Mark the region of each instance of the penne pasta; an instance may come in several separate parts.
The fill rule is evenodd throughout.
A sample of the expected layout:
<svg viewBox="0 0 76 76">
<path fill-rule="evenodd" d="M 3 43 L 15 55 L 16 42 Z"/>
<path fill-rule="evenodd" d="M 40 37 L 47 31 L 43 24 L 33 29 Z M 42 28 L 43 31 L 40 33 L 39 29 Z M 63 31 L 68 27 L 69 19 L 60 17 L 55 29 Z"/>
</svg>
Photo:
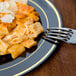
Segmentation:
<svg viewBox="0 0 76 76">
<path fill-rule="evenodd" d="M 33 40 L 27 40 L 23 42 L 22 41 L 22 45 L 27 48 L 31 48 L 32 46 L 36 46 L 37 42 Z"/>
<path fill-rule="evenodd" d="M 4 42 L 5 41 L 0 40 L 0 55 L 4 55 L 9 53 L 8 52 L 7 50 L 9 46 L 10 45 Z"/>
<path fill-rule="evenodd" d="M 0 39 L 9 33 L 8 29 L 7 28 L 7 27 L 2 24 L 0 24 Z"/>
<path fill-rule="evenodd" d="M 25 50 L 24 46 L 21 45 L 21 44 L 18 44 L 14 45 L 7 50 L 12 56 L 13 59 L 17 58 L 18 56 L 22 54 Z"/>
<path fill-rule="evenodd" d="M 30 48 L 37 45 L 37 43 L 34 39 L 41 33 L 44 31 L 44 30 L 40 22 L 38 22 L 39 20 L 39 13 L 35 11 L 35 8 L 29 5 L 28 6 L 27 0 L 0 0 L 0 55 L 11 54 L 12 58 L 14 59 L 21 55 L 25 50 L 27 48 L 29 49 Z"/>
</svg>

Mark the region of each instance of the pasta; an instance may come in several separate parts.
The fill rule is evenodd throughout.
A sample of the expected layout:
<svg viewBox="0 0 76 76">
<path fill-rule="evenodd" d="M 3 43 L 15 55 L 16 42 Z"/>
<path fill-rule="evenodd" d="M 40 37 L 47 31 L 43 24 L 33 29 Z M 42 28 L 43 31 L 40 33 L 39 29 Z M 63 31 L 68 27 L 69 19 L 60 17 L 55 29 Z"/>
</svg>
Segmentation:
<svg viewBox="0 0 76 76">
<path fill-rule="evenodd" d="M 35 39 L 38 35 L 44 31 L 44 30 L 40 22 L 38 22 L 39 20 L 39 13 L 35 11 L 35 8 L 29 5 L 28 6 L 27 0 L 0 0 L 0 4 L 2 4 L 2 6 L 0 5 L 1 6 L 0 9 L 0 55 L 11 54 L 12 58 L 14 59 L 21 55 L 25 50 L 27 47 L 28 49 L 32 47 L 32 46 L 36 46 L 37 45 L 37 41 L 36 43 Z"/>
<path fill-rule="evenodd" d="M 18 44 L 14 45 L 7 50 L 12 56 L 13 60 L 14 59 L 20 55 L 25 51 L 25 49 L 21 44 Z"/>
<path fill-rule="evenodd" d="M 1 38 L 8 34 L 9 32 L 7 28 L 7 27 L 2 24 L 0 24 L 0 38 Z"/>
<path fill-rule="evenodd" d="M 0 55 L 4 55 L 9 53 L 8 52 L 7 49 L 9 45 L 3 41 L 1 39 L 0 42 Z"/>
<path fill-rule="evenodd" d="M 22 42 L 22 45 L 27 48 L 31 48 L 31 47 L 36 45 L 37 43 L 37 42 L 31 39 L 29 40 L 25 40 L 27 41 Z"/>
</svg>

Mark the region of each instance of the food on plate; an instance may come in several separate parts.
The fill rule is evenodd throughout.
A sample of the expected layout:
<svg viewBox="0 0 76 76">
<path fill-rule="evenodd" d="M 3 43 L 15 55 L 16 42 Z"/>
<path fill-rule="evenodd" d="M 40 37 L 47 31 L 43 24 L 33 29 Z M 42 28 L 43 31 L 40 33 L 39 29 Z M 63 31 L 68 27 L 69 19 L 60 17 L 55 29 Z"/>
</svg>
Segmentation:
<svg viewBox="0 0 76 76">
<path fill-rule="evenodd" d="M 36 43 L 35 38 L 37 38 L 38 35 L 44 31 L 44 30 L 40 22 L 39 21 L 39 13 L 35 11 L 35 8 L 29 5 L 28 6 L 28 1 L 26 0 L 0 0 L 0 55 L 11 54 L 12 58 L 14 59 L 21 55 L 25 50 L 27 47 L 28 49 L 31 48 L 33 46 L 37 45 L 37 41 Z"/>
<path fill-rule="evenodd" d="M 7 50 L 10 54 L 11 54 L 13 59 L 14 59 L 24 52 L 25 50 L 24 46 L 20 45 L 22 44 L 17 44 L 12 46 Z"/>
</svg>

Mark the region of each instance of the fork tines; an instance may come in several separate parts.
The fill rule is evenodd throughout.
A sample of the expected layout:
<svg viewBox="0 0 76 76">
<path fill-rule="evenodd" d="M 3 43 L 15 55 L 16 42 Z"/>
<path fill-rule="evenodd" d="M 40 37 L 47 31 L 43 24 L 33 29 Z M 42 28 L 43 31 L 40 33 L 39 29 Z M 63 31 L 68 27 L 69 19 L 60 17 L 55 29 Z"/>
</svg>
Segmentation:
<svg viewBox="0 0 76 76">
<path fill-rule="evenodd" d="M 68 31 L 72 31 L 69 27 L 68 29 L 66 28 L 62 28 L 54 27 L 50 27 L 52 28 L 47 28 L 47 30 L 57 30 Z"/>
<path fill-rule="evenodd" d="M 44 39 L 49 38 L 57 40 L 65 41 L 69 40 L 73 33 L 71 29 L 67 28 L 69 29 L 65 28 L 57 28 L 53 27 L 55 28 L 51 27 L 53 28 L 48 28 L 44 33 L 43 39 L 44 37 Z"/>
</svg>

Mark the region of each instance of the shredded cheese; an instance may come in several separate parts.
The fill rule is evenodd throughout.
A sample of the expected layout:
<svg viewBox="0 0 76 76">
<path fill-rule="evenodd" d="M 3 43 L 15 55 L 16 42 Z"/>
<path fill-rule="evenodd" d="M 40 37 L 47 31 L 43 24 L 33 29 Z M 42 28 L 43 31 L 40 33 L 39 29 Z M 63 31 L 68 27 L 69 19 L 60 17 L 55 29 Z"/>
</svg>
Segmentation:
<svg viewBox="0 0 76 76">
<path fill-rule="evenodd" d="M 0 13 L 9 13 L 13 14 L 14 13 L 10 10 L 8 10 L 9 6 L 10 6 L 8 2 L 0 2 Z"/>
<path fill-rule="evenodd" d="M 0 2 L 0 10 L 4 9 L 2 10 L 7 9 L 8 9 L 9 5 L 9 3 L 5 1 L 6 2 Z"/>
<path fill-rule="evenodd" d="M 10 14 L 7 14 L 5 15 L 1 18 L 0 19 L 2 22 L 11 23 L 14 19 L 15 17 L 14 16 Z"/>
<path fill-rule="evenodd" d="M 15 1 L 14 0 L 10 0 L 9 3 L 10 7 L 9 5 L 9 10 L 16 11 L 17 11 L 17 6 Z"/>
<path fill-rule="evenodd" d="M 13 11 L 17 11 L 17 7 L 16 2 L 21 2 L 19 3 L 26 4 L 27 2 L 27 0 L 10 0 L 8 1 L 0 2 L 0 13 L 8 13 L 6 14 L 1 18 L 0 19 L 2 22 L 11 23 L 15 17 L 14 16 L 15 12 Z"/>
<path fill-rule="evenodd" d="M 27 4 L 28 0 L 16 0 L 14 1 L 19 2 L 23 4 Z"/>
</svg>

